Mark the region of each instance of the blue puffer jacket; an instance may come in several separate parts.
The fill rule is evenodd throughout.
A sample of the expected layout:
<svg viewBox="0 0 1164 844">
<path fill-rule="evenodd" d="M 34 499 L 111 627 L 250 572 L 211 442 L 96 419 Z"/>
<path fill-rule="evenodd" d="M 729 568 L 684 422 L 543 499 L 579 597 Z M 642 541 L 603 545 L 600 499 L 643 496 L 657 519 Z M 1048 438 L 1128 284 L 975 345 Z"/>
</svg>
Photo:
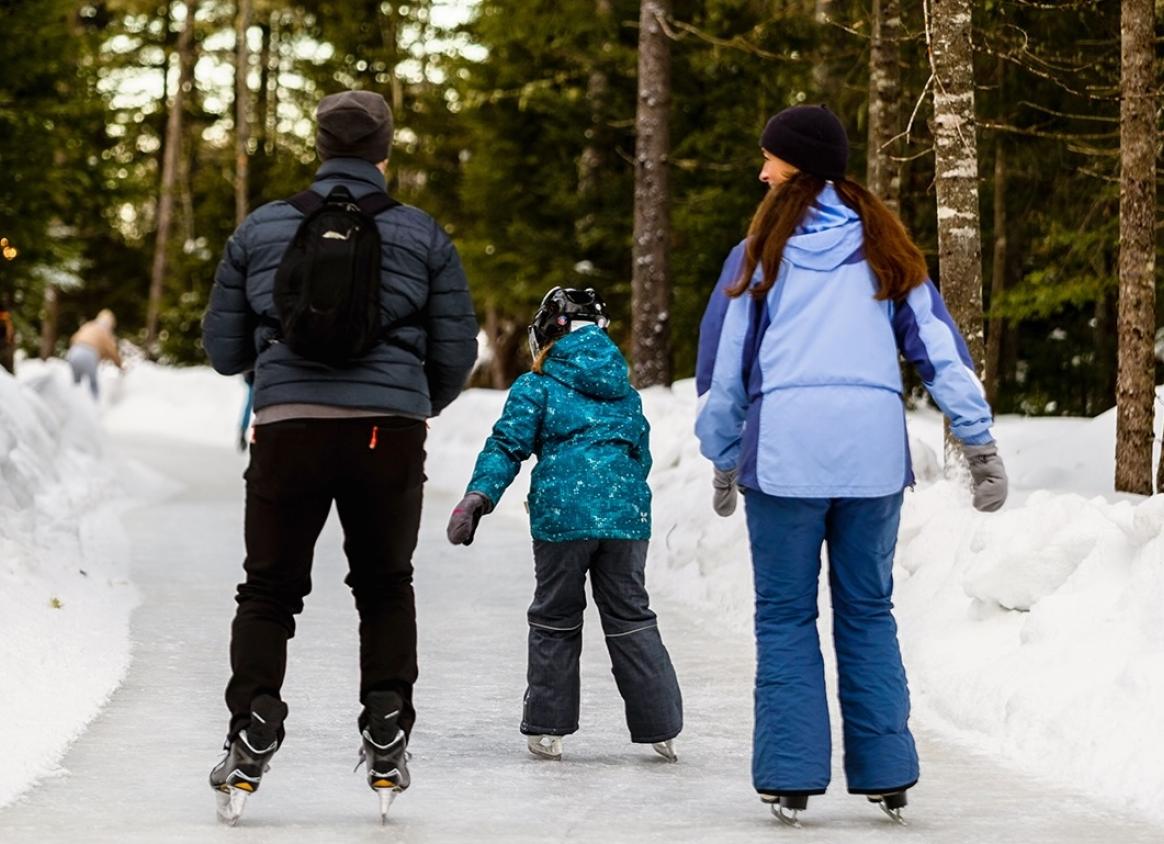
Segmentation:
<svg viewBox="0 0 1164 844">
<path fill-rule="evenodd" d="M 703 454 L 721 469 L 739 468 L 739 484 L 777 497 L 885 497 L 912 483 L 898 356 L 899 352 L 915 366 L 931 396 L 951 421 L 951 430 L 964 444 L 990 443 L 992 416 L 964 342 L 934 285 L 928 281 L 898 303 L 875 300 L 876 280 L 863 254 L 863 227 L 859 216 L 842 202 L 830 182 L 825 187 L 786 246 L 778 276 L 765 301 L 756 304 L 749 295 L 731 299 L 723 292 L 743 271 L 744 242 L 730 253 L 701 323 L 697 371 L 698 412 L 696 428 Z"/>
<path fill-rule="evenodd" d="M 282 343 L 274 342 L 276 331 L 261 320 L 278 323 L 272 296 L 276 271 L 304 216 L 286 201 L 274 201 L 252 212 L 229 240 L 217 272 L 203 326 L 203 343 L 215 370 L 227 375 L 255 369 L 254 409 L 285 403 L 305 403 L 374 410 L 422 418 L 436 415 L 459 394 L 477 355 L 477 323 L 459 256 L 441 227 L 425 212 L 402 204 L 377 216 L 382 246 L 381 317 L 386 330 L 385 339 L 356 364 L 339 370 L 298 356 Z M 339 158 L 324 162 L 311 189 L 325 197 L 338 184 L 346 187 L 356 199 L 385 188 L 385 178 L 373 164 L 359 159 Z"/>
<path fill-rule="evenodd" d="M 495 504 L 520 470 L 520 464 L 533 453 L 539 459 L 531 475 L 529 506 L 533 539 L 556 542 L 586 539 L 650 539 L 651 494 L 646 479 L 650 469 L 649 426 L 643 414 L 640 397 L 629 382 L 626 363 L 612 340 L 597 326 L 588 326 L 557 340 L 543 366 L 543 374 L 525 373 L 513 383 L 502 414 L 480 453 L 467 491 L 478 491 Z"/>
</svg>

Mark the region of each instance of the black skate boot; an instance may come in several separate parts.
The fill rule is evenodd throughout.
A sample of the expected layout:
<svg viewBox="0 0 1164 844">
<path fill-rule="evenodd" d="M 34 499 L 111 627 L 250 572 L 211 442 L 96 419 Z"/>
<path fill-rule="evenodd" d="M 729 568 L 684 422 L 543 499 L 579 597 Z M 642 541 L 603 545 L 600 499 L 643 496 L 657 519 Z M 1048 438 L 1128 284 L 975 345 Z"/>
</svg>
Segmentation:
<svg viewBox="0 0 1164 844">
<path fill-rule="evenodd" d="M 286 704 L 269 695 L 262 695 L 253 700 L 250 723 L 236 737 L 225 746 L 227 753 L 209 775 L 210 786 L 216 791 L 219 820 L 232 826 L 238 821 L 248 796 L 258 790 L 262 777 L 279 746 L 279 735 L 288 710 Z"/>
<path fill-rule="evenodd" d="M 902 811 L 907 804 L 906 790 L 903 789 L 879 795 L 866 795 L 870 802 L 878 804 L 879 808 L 890 818 L 899 825 L 906 826 L 907 823 L 902 816 Z"/>
<path fill-rule="evenodd" d="M 410 775 L 407 767 L 406 736 L 397 724 L 404 704 L 397 692 L 383 691 L 368 694 L 361 720 L 362 743 L 357 770 L 360 764 L 365 764 L 368 785 L 380 796 L 380 811 L 382 823 L 386 821 L 389 808 L 397 795 L 410 786 Z"/>
<path fill-rule="evenodd" d="M 808 795 L 801 793 L 792 793 L 788 794 L 760 794 L 762 802 L 770 805 L 772 813 L 781 823 L 794 828 L 802 828 L 798 818 L 798 813 L 805 810 L 807 806 Z"/>
</svg>

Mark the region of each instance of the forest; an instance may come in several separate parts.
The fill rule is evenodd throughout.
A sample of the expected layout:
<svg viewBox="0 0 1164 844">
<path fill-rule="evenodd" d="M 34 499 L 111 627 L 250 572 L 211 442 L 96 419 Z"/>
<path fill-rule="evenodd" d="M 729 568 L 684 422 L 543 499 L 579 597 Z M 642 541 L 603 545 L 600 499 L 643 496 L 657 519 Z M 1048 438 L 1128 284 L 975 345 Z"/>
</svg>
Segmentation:
<svg viewBox="0 0 1164 844">
<path fill-rule="evenodd" d="M 1047 0 L 705 0 L 487 0 L 386 2 L 382 0 L 5 0 L 0 56 L 0 293 L 12 312 L 18 345 L 30 356 L 59 354 L 70 332 L 104 306 L 117 312 L 120 332 L 160 362 L 203 364 L 199 325 L 224 242 L 247 210 L 303 190 L 316 168 L 312 113 L 322 95 L 351 87 L 379 91 L 395 110 L 396 138 L 389 170 L 389 191 L 442 221 L 464 260 L 481 323 L 494 350 L 480 383 L 503 388 L 526 367 L 524 329 L 543 292 L 553 285 L 595 286 L 613 306 L 612 333 L 631 357 L 640 386 L 691 376 L 700 316 L 727 252 L 742 238 L 762 192 L 758 138 L 768 116 L 796 103 L 824 103 L 844 120 L 851 140 L 850 170 L 901 214 L 972 346 L 997 413 L 1094 415 L 1116 405 L 1120 342 L 1135 323 L 1141 397 L 1160 378 L 1160 362 L 1149 360 L 1160 319 L 1156 159 L 1161 144 L 1156 100 L 1160 35 L 1151 1 Z M 656 157 L 661 185 L 636 177 L 646 156 Z M 1127 51 L 1134 20 L 1140 20 L 1141 64 Z M 1120 93 L 1139 66 L 1140 101 Z M 1120 190 L 1138 160 L 1138 194 Z M 1140 222 L 1138 239 L 1120 230 Z M 1140 291 L 1122 297 L 1121 282 Z"/>
</svg>

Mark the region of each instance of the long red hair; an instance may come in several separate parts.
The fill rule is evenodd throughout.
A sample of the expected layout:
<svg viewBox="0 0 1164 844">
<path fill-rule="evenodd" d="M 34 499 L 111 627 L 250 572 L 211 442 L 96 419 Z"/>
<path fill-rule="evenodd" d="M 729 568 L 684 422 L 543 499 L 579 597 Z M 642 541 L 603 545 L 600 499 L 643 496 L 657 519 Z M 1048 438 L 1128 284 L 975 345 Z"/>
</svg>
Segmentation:
<svg viewBox="0 0 1164 844">
<path fill-rule="evenodd" d="M 749 226 L 743 270 L 739 279 L 725 291 L 734 299 L 749 291 L 756 300 L 764 297 L 775 283 L 785 246 L 825 185 L 825 179 L 802 172 L 798 172 L 768 193 L 758 206 Z M 928 279 L 928 269 L 922 252 L 909 236 L 899 218 L 872 193 L 855 181 L 845 178 L 833 182 L 841 201 L 858 214 L 862 222 L 865 257 L 879 284 L 875 299 L 899 301 Z M 751 281 L 758 265 L 762 270 L 762 281 L 753 287 Z"/>
</svg>

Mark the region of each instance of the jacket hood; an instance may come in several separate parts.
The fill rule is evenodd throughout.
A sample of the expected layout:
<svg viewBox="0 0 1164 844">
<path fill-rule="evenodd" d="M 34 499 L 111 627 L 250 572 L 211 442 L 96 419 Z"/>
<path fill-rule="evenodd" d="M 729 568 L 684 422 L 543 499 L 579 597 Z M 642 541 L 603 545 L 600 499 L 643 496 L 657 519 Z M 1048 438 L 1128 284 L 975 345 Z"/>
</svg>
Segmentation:
<svg viewBox="0 0 1164 844">
<path fill-rule="evenodd" d="M 832 270 L 848 261 L 863 246 L 863 227 L 860 217 L 840 199 L 832 183 L 827 183 L 810 207 L 804 220 L 787 242 L 783 257 L 793 265 L 814 270 Z"/>
<path fill-rule="evenodd" d="M 631 389 L 626 362 L 617 347 L 605 332 L 596 326 L 587 326 L 564 336 L 555 341 L 543 365 L 543 372 L 561 383 L 586 395 L 601 399 L 619 399 L 625 397 Z"/>
</svg>

